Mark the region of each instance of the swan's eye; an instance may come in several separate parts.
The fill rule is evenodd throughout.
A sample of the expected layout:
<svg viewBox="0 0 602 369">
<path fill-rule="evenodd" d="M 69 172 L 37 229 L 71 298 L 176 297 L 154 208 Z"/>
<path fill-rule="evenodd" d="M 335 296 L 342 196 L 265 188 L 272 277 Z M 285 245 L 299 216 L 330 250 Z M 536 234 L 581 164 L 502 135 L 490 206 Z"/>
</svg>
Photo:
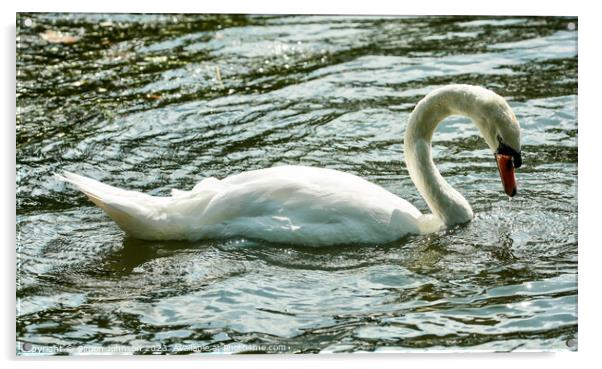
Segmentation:
<svg viewBox="0 0 602 369">
<path fill-rule="evenodd" d="M 513 159 L 513 163 L 515 168 L 520 168 L 522 164 L 522 159 L 521 152 L 518 152 L 509 146 L 504 143 L 499 135 L 497 135 L 497 140 L 498 138 L 499 145 L 496 151 L 496 154 L 500 154 L 507 155 L 511 156 Z"/>
</svg>

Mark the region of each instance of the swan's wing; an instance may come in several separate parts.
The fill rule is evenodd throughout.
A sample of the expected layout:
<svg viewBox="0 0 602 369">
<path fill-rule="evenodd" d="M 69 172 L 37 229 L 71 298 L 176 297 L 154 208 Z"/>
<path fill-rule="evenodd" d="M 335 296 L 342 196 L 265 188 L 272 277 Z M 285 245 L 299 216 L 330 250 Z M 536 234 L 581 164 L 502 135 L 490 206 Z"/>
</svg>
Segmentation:
<svg viewBox="0 0 602 369">
<path fill-rule="evenodd" d="M 417 219 L 422 213 L 410 203 L 379 186 L 352 174 L 329 169 L 299 166 L 282 166 L 246 172 L 226 178 L 221 182 L 229 188 L 213 200 L 216 202 L 230 199 L 243 202 L 251 209 L 256 205 L 269 203 L 274 207 L 283 206 L 299 212 L 303 209 L 326 209 L 341 210 L 347 208 L 356 210 L 360 212 L 372 209 L 396 209 Z"/>
<path fill-rule="evenodd" d="M 419 233 L 417 222 L 422 213 L 406 201 L 378 186 L 353 175 L 326 169 L 306 167 L 276 167 L 241 174 L 222 180 L 229 186 L 209 200 L 202 217 L 206 230 L 219 237 L 241 235 L 277 241 L 315 245 L 351 242 L 369 242 L 373 240 L 393 240 L 407 233 Z"/>
<path fill-rule="evenodd" d="M 171 189 L 171 196 L 175 198 L 178 197 L 183 197 L 187 196 L 190 192 L 190 191 L 175 189 Z"/>
<path fill-rule="evenodd" d="M 104 184 L 96 180 L 65 171 L 61 174 L 55 174 L 55 177 L 71 184 L 81 191 L 94 203 L 106 212 L 108 216 L 114 220 L 120 228 L 129 233 L 143 238 L 148 229 L 155 229 L 157 224 L 164 218 L 163 207 L 165 203 L 164 198 L 155 197 L 145 194 L 139 192 L 131 191 Z"/>
<path fill-rule="evenodd" d="M 142 199 L 147 200 L 153 196 L 134 191 L 131 191 L 119 188 L 102 183 L 96 180 L 73 173 L 64 170 L 61 174 L 54 173 L 55 177 L 63 181 L 70 183 L 89 197 L 101 198 L 106 197 L 124 197 Z"/>
<path fill-rule="evenodd" d="M 221 191 L 225 188 L 225 184 L 221 181 L 213 177 L 209 177 L 204 179 L 193 187 L 193 189 L 189 191 L 176 189 L 172 189 L 171 192 L 172 197 L 177 198 L 186 198 L 201 193 L 213 192 L 217 192 Z"/>
<path fill-rule="evenodd" d="M 239 236 L 264 239 L 270 241 L 311 245 L 315 246 L 354 242 L 385 242 L 394 240 L 407 233 L 419 233 L 417 220 L 422 214 L 409 203 L 379 186 L 350 174 L 327 169 L 289 166 L 247 172 L 221 180 L 210 178 L 203 180 L 190 191 L 173 191 L 171 197 L 156 197 L 103 184 L 97 181 L 70 173 L 65 173 L 56 177 L 73 184 L 109 215 L 123 230 L 136 237 L 144 239 L 192 239 Z"/>
<path fill-rule="evenodd" d="M 104 184 L 96 180 L 68 172 L 54 175 L 59 179 L 70 183 L 85 194 L 89 199 L 106 212 L 109 217 L 115 221 L 120 228 L 129 234 L 142 239 L 186 239 L 190 230 L 195 228 L 202 224 L 201 218 L 202 212 L 211 199 L 223 189 L 220 181 L 214 178 L 207 178 L 197 185 L 190 191 L 172 190 L 172 197 L 158 197 L 134 191 L 127 190 Z"/>
</svg>

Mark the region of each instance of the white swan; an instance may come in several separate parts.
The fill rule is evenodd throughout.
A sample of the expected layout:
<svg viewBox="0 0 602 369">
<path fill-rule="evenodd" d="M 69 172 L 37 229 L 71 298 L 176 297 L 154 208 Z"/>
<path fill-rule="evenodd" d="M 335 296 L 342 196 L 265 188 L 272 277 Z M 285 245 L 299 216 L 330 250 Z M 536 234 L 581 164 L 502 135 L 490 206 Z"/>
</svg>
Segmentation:
<svg viewBox="0 0 602 369">
<path fill-rule="evenodd" d="M 433 213 L 425 216 L 410 203 L 377 185 L 351 174 L 328 169 L 299 166 L 283 166 L 245 172 L 222 179 L 206 178 L 189 191 L 173 190 L 171 197 L 155 197 L 142 193 L 120 189 L 68 172 L 56 176 L 62 180 L 69 182 L 83 192 L 126 232 L 136 238 L 151 240 L 190 240 L 244 237 L 260 239 L 273 242 L 316 246 L 349 243 L 383 243 L 393 241 L 407 234 L 427 233 L 449 226 L 469 221 L 474 215 L 466 199 L 445 181 L 433 163 L 431 156 L 431 137 L 438 123 L 449 115 L 463 115 L 472 119 L 495 156 L 505 192 L 512 197 L 517 192 L 513 168 L 521 166 L 520 145 L 520 129 L 516 117 L 504 99 L 493 92 L 480 87 L 465 85 L 449 85 L 431 92 L 418 103 L 411 115 L 405 135 L 405 152 L 407 168 L 414 183 Z"/>
</svg>

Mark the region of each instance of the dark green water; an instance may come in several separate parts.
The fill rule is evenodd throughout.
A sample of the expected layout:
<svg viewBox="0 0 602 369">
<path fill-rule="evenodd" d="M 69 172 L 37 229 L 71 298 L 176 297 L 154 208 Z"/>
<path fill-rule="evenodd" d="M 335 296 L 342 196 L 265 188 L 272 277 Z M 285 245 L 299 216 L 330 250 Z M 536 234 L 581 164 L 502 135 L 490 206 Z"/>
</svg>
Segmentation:
<svg viewBox="0 0 602 369">
<path fill-rule="evenodd" d="M 151 352 L 330 352 L 440 350 L 569 350 L 567 340 L 577 338 L 577 19 L 562 18 L 384 17 L 20 14 L 17 18 L 17 352 L 21 354 L 91 352 L 95 350 Z M 408 116 L 416 102 L 430 90 L 452 82 L 483 85 L 508 98 L 522 126 L 524 166 L 518 171 L 519 195 L 510 201 L 503 193 L 492 155 L 469 120 L 450 117 L 435 133 L 433 152 L 441 173 L 471 202 L 476 217 L 468 224 L 430 235 L 409 237 L 387 245 L 308 248 L 268 244 L 245 239 L 193 243 L 140 241 L 128 238 L 81 194 L 52 178 L 53 171 L 70 170 L 117 186 L 165 195 L 173 188 L 190 188 L 206 176 L 223 177 L 243 171 L 284 164 L 316 165 L 351 172 L 379 184 L 428 212 L 405 169 L 402 139 Z M 41 37 L 48 29 L 76 37 L 69 43 L 51 43 Z"/>
</svg>

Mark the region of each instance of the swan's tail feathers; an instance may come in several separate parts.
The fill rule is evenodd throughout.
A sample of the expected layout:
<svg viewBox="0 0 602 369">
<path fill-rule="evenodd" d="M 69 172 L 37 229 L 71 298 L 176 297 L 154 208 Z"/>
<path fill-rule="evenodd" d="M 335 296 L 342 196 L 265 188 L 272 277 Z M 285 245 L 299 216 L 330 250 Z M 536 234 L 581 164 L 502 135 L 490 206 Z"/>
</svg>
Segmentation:
<svg viewBox="0 0 602 369">
<path fill-rule="evenodd" d="M 159 199 L 152 196 L 137 192 L 126 190 L 111 186 L 89 178 L 65 171 L 61 174 L 55 174 L 55 177 L 63 181 L 70 183 L 82 192 L 94 203 L 106 212 L 109 217 L 115 221 L 122 230 L 136 237 L 146 239 L 154 239 L 158 230 L 156 224 L 157 213 L 160 212 Z"/>
</svg>

